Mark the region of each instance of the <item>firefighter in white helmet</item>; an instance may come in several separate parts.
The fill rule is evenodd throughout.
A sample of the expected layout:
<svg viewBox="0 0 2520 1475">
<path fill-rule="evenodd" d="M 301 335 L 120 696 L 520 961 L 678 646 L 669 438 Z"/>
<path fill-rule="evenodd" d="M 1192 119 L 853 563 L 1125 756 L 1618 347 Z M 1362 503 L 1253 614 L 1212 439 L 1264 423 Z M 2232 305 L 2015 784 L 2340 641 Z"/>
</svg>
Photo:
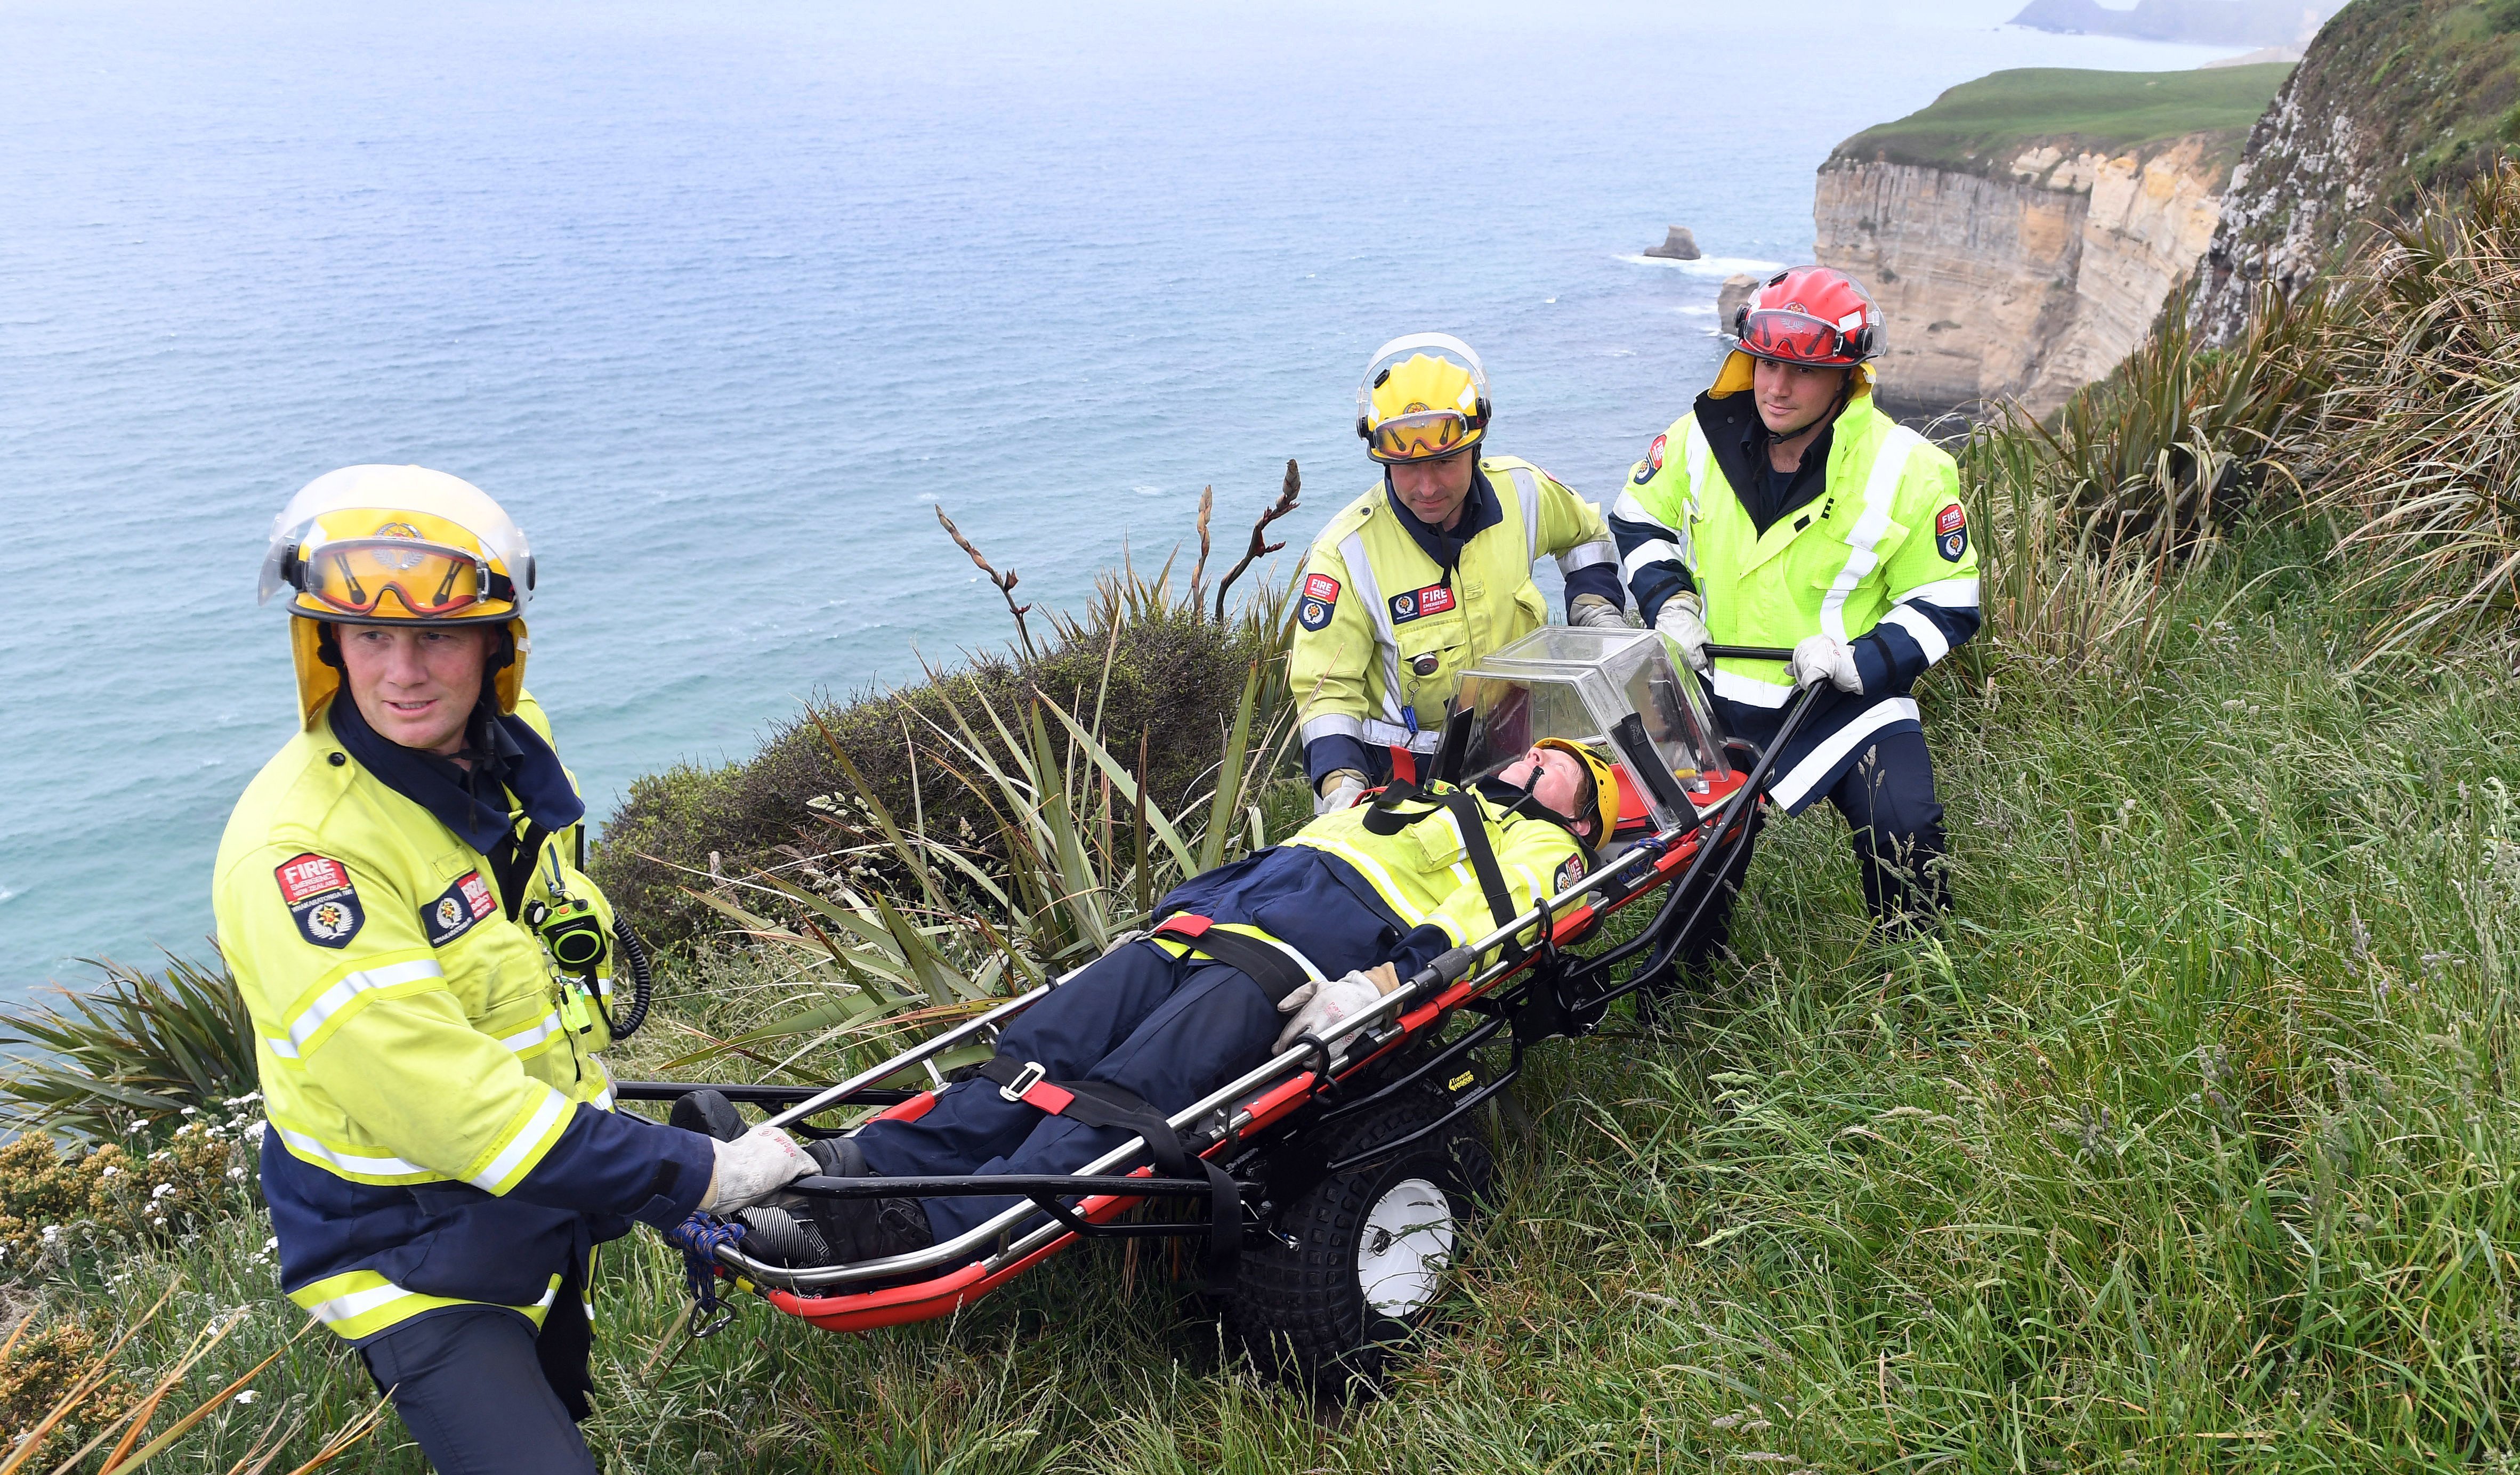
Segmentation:
<svg viewBox="0 0 2520 1475">
<path fill-rule="evenodd" d="M 212 888 L 219 942 L 251 1015 L 269 1122 L 260 1160 L 286 1294 L 356 1349 L 440 1472 L 594 1471 L 574 1421 L 587 1415 L 591 1252 L 640 1220 L 667 1229 L 698 1209 L 734 1210 L 813 1169 L 812 1158 L 780 1133 L 759 1133 L 733 1143 L 613 1113 L 611 1084 L 596 1052 L 611 1040 L 610 961 L 622 944 L 602 894 L 580 869 L 584 807 L 522 683 L 534 561 L 522 533 L 494 500 L 460 478 L 416 467 L 357 466 L 325 475 L 301 490 L 275 522 L 262 597 L 288 591 L 300 729 L 246 788 L 222 837 Z"/>
<path fill-rule="evenodd" d="M 1449 335 L 1420 334 L 1392 340 L 1372 355 L 1357 393 L 1357 431 L 1384 474 L 1375 486 L 1335 514 L 1313 542 L 1300 577 L 1290 673 L 1317 813 L 1347 806 L 1389 777 L 1415 778 L 1418 758 L 1433 754 L 1463 669 L 1548 621 L 1548 606 L 1530 572 L 1539 557 L 1554 557 L 1564 576 L 1569 624 L 1625 628 L 1625 599 L 1613 541 L 1598 508 L 1525 460 L 1478 454 L 1493 416 L 1487 378 L 1476 353 Z"/>
</svg>

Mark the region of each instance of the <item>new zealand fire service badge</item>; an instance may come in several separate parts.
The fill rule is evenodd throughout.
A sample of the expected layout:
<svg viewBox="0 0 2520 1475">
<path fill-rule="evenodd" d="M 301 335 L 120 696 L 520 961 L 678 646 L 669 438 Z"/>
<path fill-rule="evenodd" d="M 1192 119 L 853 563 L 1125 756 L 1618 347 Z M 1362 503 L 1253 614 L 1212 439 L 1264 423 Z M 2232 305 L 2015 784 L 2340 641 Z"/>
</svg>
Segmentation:
<svg viewBox="0 0 2520 1475">
<path fill-rule="evenodd" d="M 275 874 L 284 901 L 303 938 L 314 945 L 337 949 L 345 946 L 363 924 L 364 916 L 357 895 L 339 862 L 305 852 L 276 867 Z"/>
</svg>

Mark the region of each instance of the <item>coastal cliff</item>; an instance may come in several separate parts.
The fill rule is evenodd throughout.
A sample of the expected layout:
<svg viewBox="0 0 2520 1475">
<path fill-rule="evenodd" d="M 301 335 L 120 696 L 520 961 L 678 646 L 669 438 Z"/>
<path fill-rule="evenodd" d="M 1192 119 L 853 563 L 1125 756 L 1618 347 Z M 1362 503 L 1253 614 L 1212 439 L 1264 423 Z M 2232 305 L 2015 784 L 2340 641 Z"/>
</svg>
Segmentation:
<svg viewBox="0 0 2520 1475">
<path fill-rule="evenodd" d="M 2520 140 L 2520 3 L 2504 0 L 2357 0 L 2327 22 L 2248 138 L 2202 269 L 2189 322 L 2208 343 L 2228 344 L 2243 331 L 2256 284 L 2271 280 L 2288 294 L 2342 263 L 2377 222 L 2409 210 L 2422 191 L 2444 189 L 2471 176 Z"/>
<path fill-rule="evenodd" d="M 1848 139 L 1820 169 L 1815 198 L 1816 259 L 1853 274 L 1871 288 L 1888 320 L 1881 396 L 1903 414 L 1973 409 L 2009 396 L 2041 415 L 2115 366 L 2140 339 L 2166 300 L 2191 273 L 2217 230 L 2224 192 L 2249 124 L 2278 88 L 2287 67 L 2272 66 L 2156 75 L 2045 69 L 2002 72 L 1951 90 L 1924 112 Z"/>
</svg>

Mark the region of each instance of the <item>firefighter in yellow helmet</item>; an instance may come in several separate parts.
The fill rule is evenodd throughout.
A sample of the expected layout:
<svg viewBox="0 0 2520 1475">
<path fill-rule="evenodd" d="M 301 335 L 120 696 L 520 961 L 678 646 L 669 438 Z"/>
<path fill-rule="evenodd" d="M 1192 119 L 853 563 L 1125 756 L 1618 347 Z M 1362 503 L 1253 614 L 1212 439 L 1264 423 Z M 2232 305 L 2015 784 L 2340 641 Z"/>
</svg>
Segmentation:
<svg viewBox="0 0 2520 1475">
<path fill-rule="evenodd" d="M 740 1208 L 813 1168 L 812 1158 L 781 1134 L 760 1132 L 732 1143 L 612 1112 L 612 1087 L 597 1052 L 612 1039 L 611 960 L 626 945 L 580 863 L 584 807 L 522 683 L 534 560 L 522 532 L 492 499 L 461 478 L 414 467 L 358 466 L 325 475 L 301 490 L 275 522 L 262 597 L 288 591 L 298 684 L 298 730 L 244 791 L 220 843 L 212 889 L 219 942 L 250 1012 L 269 1123 L 259 1153 L 286 1294 L 358 1351 L 440 1472 L 595 1470 L 574 1421 L 587 1415 L 591 1251 L 639 1220 L 668 1229 L 699 1208 Z"/>
<path fill-rule="evenodd" d="M 1611 535 L 1598 509 L 1532 464 L 1516 458 L 1479 455 L 1493 414 L 1487 379 L 1477 354 L 1452 335 L 1422 333 L 1395 339 L 1374 353 L 1357 392 L 1357 431 L 1383 471 L 1381 482 L 1335 514 L 1312 543 L 1300 578 L 1291 668 L 1307 769 L 1320 813 L 1353 804 L 1368 787 L 1391 777 L 1414 778 L 1418 759 L 1434 752 L 1462 670 L 1548 621 L 1547 603 L 1530 576 L 1536 559 L 1552 555 L 1564 575 L 1569 624 L 1625 627 L 1625 597 Z"/>
</svg>

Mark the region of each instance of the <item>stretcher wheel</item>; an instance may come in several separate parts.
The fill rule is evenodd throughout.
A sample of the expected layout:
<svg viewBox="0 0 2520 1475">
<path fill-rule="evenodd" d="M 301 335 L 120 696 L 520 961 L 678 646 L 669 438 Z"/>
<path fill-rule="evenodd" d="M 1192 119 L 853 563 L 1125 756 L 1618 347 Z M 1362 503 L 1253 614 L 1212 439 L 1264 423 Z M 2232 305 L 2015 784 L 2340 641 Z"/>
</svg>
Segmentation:
<svg viewBox="0 0 2520 1475">
<path fill-rule="evenodd" d="M 1458 1124 L 1388 1156 L 1322 1180 L 1284 1207 L 1260 1242 L 1246 1242 L 1236 1288 L 1225 1311 L 1229 1328 L 1260 1366 L 1332 1396 L 1379 1389 L 1404 1343 L 1433 1317 L 1460 1237 L 1493 1177 L 1493 1160 L 1484 1144 L 1466 1126 Z M 1416 1132 L 1438 1120 L 1446 1108 L 1439 1096 L 1412 1095 L 1372 1115 L 1340 1125 L 1303 1147 L 1328 1164 Z"/>
</svg>

